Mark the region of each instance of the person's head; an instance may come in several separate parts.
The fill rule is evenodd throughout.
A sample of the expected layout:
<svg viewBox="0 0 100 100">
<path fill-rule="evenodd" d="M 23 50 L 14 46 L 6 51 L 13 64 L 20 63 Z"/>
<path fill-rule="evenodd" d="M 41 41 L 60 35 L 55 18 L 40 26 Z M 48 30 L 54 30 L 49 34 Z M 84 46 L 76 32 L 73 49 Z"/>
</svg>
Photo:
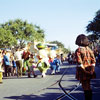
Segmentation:
<svg viewBox="0 0 100 100">
<path fill-rule="evenodd" d="M 58 55 L 56 55 L 56 58 L 60 58 L 60 56 Z"/>
<path fill-rule="evenodd" d="M 39 55 L 36 57 L 40 60 L 43 58 L 41 57 L 43 56 Z"/>
<path fill-rule="evenodd" d="M 76 39 L 75 44 L 79 46 L 84 46 L 84 47 L 89 45 L 89 41 L 87 37 L 88 36 L 83 35 L 85 34 L 81 34 L 79 35 L 78 35 Z"/>
<path fill-rule="evenodd" d="M 16 51 L 19 51 L 20 49 L 21 48 L 16 48 Z"/>
<path fill-rule="evenodd" d="M 0 48 L 0 54 L 2 54 L 2 50 Z"/>
<path fill-rule="evenodd" d="M 49 60 L 50 59 L 54 59 L 54 57 L 50 55 L 48 55 Z"/>
<path fill-rule="evenodd" d="M 34 58 L 32 53 L 30 56 L 32 58 Z"/>
</svg>

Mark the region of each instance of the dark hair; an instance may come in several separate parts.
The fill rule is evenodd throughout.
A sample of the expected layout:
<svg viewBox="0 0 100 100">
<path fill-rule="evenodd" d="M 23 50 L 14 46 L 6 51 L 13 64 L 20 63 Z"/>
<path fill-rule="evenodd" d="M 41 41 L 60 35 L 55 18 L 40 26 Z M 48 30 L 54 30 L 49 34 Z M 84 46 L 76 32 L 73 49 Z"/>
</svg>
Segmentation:
<svg viewBox="0 0 100 100">
<path fill-rule="evenodd" d="M 89 41 L 87 37 L 88 36 L 83 35 L 85 34 L 81 34 L 77 36 L 75 44 L 79 46 L 88 46 L 89 45 Z"/>
</svg>

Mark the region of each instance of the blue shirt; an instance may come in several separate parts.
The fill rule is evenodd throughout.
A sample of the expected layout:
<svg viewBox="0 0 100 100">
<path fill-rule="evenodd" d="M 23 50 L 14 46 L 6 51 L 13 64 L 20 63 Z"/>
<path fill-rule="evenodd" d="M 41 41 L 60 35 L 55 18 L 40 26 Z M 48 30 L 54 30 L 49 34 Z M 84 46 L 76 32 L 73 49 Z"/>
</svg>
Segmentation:
<svg viewBox="0 0 100 100">
<path fill-rule="evenodd" d="M 10 62 L 7 56 L 5 54 L 4 57 L 4 64 L 6 65 L 10 65 Z"/>
</svg>

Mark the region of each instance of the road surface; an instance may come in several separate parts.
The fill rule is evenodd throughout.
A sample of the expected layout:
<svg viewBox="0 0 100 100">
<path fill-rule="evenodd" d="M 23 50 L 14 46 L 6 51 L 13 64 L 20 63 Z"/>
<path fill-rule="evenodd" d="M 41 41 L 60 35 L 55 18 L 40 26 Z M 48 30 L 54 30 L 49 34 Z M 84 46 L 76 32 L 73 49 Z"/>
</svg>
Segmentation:
<svg viewBox="0 0 100 100">
<path fill-rule="evenodd" d="M 75 79 L 75 65 L 69 65 L 65 62 L 61 67 L 61 72 L 55 75 L 50 75 L 50 69 L 48 70 L 47 75 L 45 78 L 41 78 L 41 74 L 37 69 L 36 72 L 38 75 L 38 77 L 36 78 L 27 78 L 27 76 L 24 76 L 20 78 L 15 77 L 11 77 L 5 78 L 3 80 L 3 84 L 0 84 L 0 100 L 55 100 L 62 95 L 64 95 L 62 90 L 59 86 L 59 81 L 61 78 L 62 76 L 61 85 L 67 93 L 68 92 L 74 89 L 79 82 Z M 98 73 L 97 78 L 98 79 L 92 80 L 92 87 L 94 92 L 93 95 L 93 100 L 99 100 L 100 96 L 100 84 L 99 86 L 100 80 L 100 68 L 98 67 L 96 67 L 97 73 Z M 80 86 L 77 89 L 71 92 L 70 94 L 79 100 L 84 100 L 84 96 L 83 91 L 80 84 Z M 71 100 L 66 96 L 59 100 Z M 64 75 L 62 78 L 63 73 Z"/>
</svg>

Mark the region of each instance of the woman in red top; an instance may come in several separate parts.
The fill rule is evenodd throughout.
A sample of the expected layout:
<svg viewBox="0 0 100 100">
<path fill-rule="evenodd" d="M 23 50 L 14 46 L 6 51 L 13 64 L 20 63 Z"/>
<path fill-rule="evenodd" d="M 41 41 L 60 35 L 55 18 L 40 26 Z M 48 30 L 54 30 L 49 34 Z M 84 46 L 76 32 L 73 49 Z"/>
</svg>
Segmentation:
<svg viewBox="0 0 100 100">
<path fill-rule="evenodd" d="M 94 69 L 96 61 L 92 50 L 88 47 L 89 43 L 88 38 L 83 34 L 82 34 L 78 36 L 76 40 L 76 45 L 77 45 L 79 46 L 76 51 L 75 53 L 77 65 L 76 70 L 76 76 L 77 80 L 78 80 L 82 83 L 82 87 L 84 91 L 85 96 L 85 100 L 92 100 L 92 91 L 90 85 L 90 80 L 94 78 L 95 78 L 95 74 Z"/>
</svg>

